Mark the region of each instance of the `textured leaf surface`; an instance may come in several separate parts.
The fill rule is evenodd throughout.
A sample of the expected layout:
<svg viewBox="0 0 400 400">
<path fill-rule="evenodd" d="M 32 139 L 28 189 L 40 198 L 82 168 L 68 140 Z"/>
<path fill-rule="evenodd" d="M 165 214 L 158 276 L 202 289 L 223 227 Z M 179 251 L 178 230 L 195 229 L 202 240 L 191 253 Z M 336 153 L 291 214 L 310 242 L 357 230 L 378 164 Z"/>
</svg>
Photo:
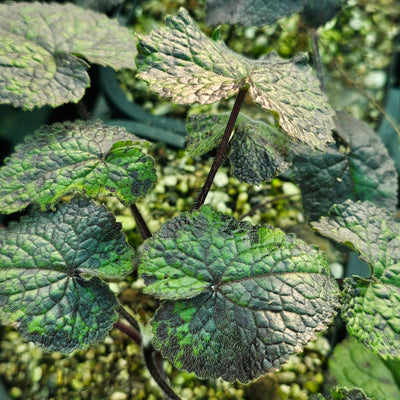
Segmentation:
<svg viewBox="0 0 400 400">
<path fill-rule="evenodd" d="M 379 356 L 370 352 L 362 345 L 358 343 L 353 339 L 348 338 L 336 346 L 332 356 L 329 360 L 329 371 L 336 380 L 339 385 L 349 387 L 362 387 L 368 397 L 380 400 L 396 399 L 400 398 L 400 391 L 391 373 Z M 365 397 L 349 397 L 352 399 L 365 399 Z"/>
<path fill-rule="evenodd" d="M 322 25 L 331 20 L 342 8 L 346 0 L 308 0 L 304 7 L 302 11 L 302 19 L 306 26 L 310 28 L 317 28 Z"/>
<path fill-rule="evenodd" d="M 38 203 L 44 208 L 52 205 L 64 195 L 84 191 L 88 196 L 95 197 L 101 195 L 114 195 L 127 205 L 146 195 L 156 179 L 153 159 L 143 153 L 141 148 L 144 142 L 122 128 L 107 126 L 100 122 L 87 122 L 79 121 L 74 123 L 68 122 L 43 127 L 32 137 L 28 137 L 24 144 L 17 146 L 14 153 L 0 170 L 0 211 L 10 213 L 22 209 L 32 202 Z"/>
<path fill-rule="evenodd" d="M 280 129 L 262 122 L 254 121 L 242 114 L 237 119 L 234 129 L 234 134 L 231 140 L 231 147 L 230 158 L 233 174 L 242 182 L 259 184 L 272 179 L 288 167 L 287 158 L 290 140 L 283 133 Z M 204 154 L 220 144 L 224 131 L 229 119 L 229 114 L 210 115 L 206 114 L 190 115 L 187 126 L 189 134 L 187 140 L 187 150 L 194 156 Z"/>
<path fill-rule="evenodd" d="M 286 361 L 291 353 L 300 351 L 305 344 L 315 336 L 315 332 L 325 328 L 335 313 L 337 290 L 336 282 L 329 277 L 326 260 L 321 253 L 292 236 L 287 236 L 281 231 L 237 221 L 232 217 L 219 213 L 208 206 L 204 206 L 198 211 L 183 214 L 169 221 L 146 244 L 138 271 L 146 282 L 145 292 L 166 300 L 158 310 L 152 322 L 155 335 L 153 341 L 155 347 L 177 367 L 193 371 L 200 377 L 222 378 L 228 381 L 237 380 L 247 382 L 267 372 L 276 370 Z"/>
<path fill-rule="evenodd" d="M 208 0 L 207 5 L 207 23 L 210 25 L 216 25 L 224 23 L 231 25 L 237 24 L 244 26 L 263 26 L 268 24 L 272 24 L 282 17 L 288 16 L 294 13 L 301 11 L 303 7 L 309 0 Z"/>
<path fill-rule="evenodd" d="M 400 224 L 393 221 L 388 213 L 370 203 L 354 203 L 348 200 L 346 203 L 333 207 L 329 218 L 322 218 L 320 222 L 312 224 L 315 228 L 324 235 L 354 248 L 360 255 L 363 260 L 369 263 L 373 271 L 373 276 L 367 280 L 355 278 L 345 279 L 345 287 L 342 300 L 343 304 L 342 315 L 346 322 L 348 332 L 357 338 L 371 350 L 385 357 L 400 357 L 400 317 L 399 312 L 400 300 Z"/>
<path fill-rule="evenodd" d="M 56 106 L 71 101 L 77 102 L 83 95 L 90 82 L 87 72 L 88 65 L 85 61 L 111 67 L 115 69 L 126 68 L 135 68 L 135 39 L 128 29 L 103 15 L 89 10 L 84 10 L 72 4 L 45 4 L 37 2 L 20 2 L 0 5 L 0 88 L 1 102 L 28 109 L 47 105 Z"/>
<path fill-rule="evenodd" d="M 370 265 L 373 270 L 373 274 L 376 278 L 380 278 L 387 267 L 400 262 L 400 224 L 396 223 L 388 212 L 375 206 L 375 205 L 369 202 L 355 202 L 349 200 L 340 205 L 335 205 L 330 211 L 330 216 L 321 218 L 319 222 L 313 222 L 312 226 L 322 234 L 341 243 L 345 244 L 357 251 L 362 259 Z"/>
<path fill-rule="evenodd" d="M 114 295 L 100 278 L 120 278 L 131 271 L 133 254 L 125 239 L 120 226 L 105 208 L 84 200 L 72 200 L 71 204 L 65 203 L 60 204 L 55 212 L 44 213 L 37 211 L 28 216 L 22 217 L 20 223 L 12 223 L 8 230 L 0 230 L 0 322 L 5 325 L 12 324 L 19 330 L 26 340 L 35 342 L 48 351 L 60 351 L 67 353 L 77 349 L 84 349 L 105 338 L 117 318 L 115 311 L 118 303 Z"/>
<path fill-rule="evenodd" d="M 311 219 L 317 219 L 322 215 L 327 215 L 330 208 L 334 203 L 341 203 L 348 199 L 364 201 L 368 200 L 392 211 L 396 210 L 397 199 L 398 175 L 393 161 L 378 136 L 364 122 L 359 121 L 344 113 L 339 113 L 335 119 L 336 130 L 340 138 L 337 143 L 328 147 L 325 153 L 318 151 L 312 151 L 305 146 L 297 146 L 293 160 L 295 178 L 301 188 L 304 208 Z"/>
<path fill-rule="evenodd" d="M 279 122 L 283 130 L 291 136 L 311 146 L 323 149 L 328 141 L 332 141 L 331 134 L 333 112 L 328 104 L 325 96 L 320 90 L 318 81 L 305 66 L 298 66 L 305 58 L 301 55 L 286 61 L 273 52 L 261 60 L 250 60 L 229 50 L 222 41 L 213 41 L 201 32 L 186 10 L 181 9 L 177 17 L 167 17 L 167 28 L 155 30 L 149 35 L 140 38 L 138 48 L 140 55 L 137 60 L 139 76 L 150 84 L 150 88 L 163 97 L 171 97 L 173 102 L 181 104 L 191 104 L 195 102 L 209 104 L 236 94 L 240 88 L 247 87 L 253 100 L 264 108 L 274 111 L 279 114 Z"/>
</svg>

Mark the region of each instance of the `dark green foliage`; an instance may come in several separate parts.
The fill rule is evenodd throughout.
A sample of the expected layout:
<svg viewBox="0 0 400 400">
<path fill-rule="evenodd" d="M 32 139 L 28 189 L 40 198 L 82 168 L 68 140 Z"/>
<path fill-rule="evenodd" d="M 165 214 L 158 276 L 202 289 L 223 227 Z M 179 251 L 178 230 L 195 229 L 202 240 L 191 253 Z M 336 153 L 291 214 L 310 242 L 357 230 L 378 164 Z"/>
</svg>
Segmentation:
<svg viewBox="0 0 400 400">
<path fill-rule="evenodd" d="M 0 210 L 6 214 L 23 209 L 32 202 L 40 204 L 43 209 L 52 207 L 62 196 L 82 192 L 91 197 L 97 197 L 103 195 L 113 195 L 126 205 L 134 203 L 138 197 L 144 197 L 156 181 L 154 160 L 143 152 L 143 148 L 146 143 L 122 128 L 108 126 L 99 121 L 95 122 L 76 121 L 42 127 L 34 136 L 27 137 L 25 143 L 16 147 L 16 152 L 6 161 L 6 165 L 0 168 Z"/>
<path fill-rule="evenodd" d="M 232 173 L 242 182 L 259 184 L 272 179 L 287 168 L 288 164 L 287 160 L 291 140 L 277 127 L 258 121 L 254 121 L 244 115 L 239 115 L 235 125 L 233 137 L 231 141 L 231 151 L 229 156 L 232 167 Z M 187 149 L 193 156 L 205 154 L 219 145 L 229 118 L 228 114 L 211 115 L 205 114 L 191 115 L 188 120 L 187 127 L 189 134 L 187 140 Z"/>
<path fill-rule="evenodd" d="M 155 336 L 153 340 L 154 346 L 177 367 L 193 371 L 201 378 L 221 377 L 225 380 L 247 382 L 265 373 L 279 369 L 291 353 L 300 351 L 303 345 L 315 337 L 315 333 L 325 327 L 335 313 L 337 290 L 336 282 L 329 277 L 326 259 L 315 249 L 277 229 L 240 222 L 231 217 L 217 212 L 209 206 L 203 206 L 199 211 L 183 214 L 169 221 L 147 243 L 142 256 L 139 272 L 147 285 L 145 292 L 166 300 L 158 310 L 152 323 Z"/>
<path fill-rule="evenodd" d="M 350 200 L 341 205 L 334 206 L 331 210 L 329 218 L 323 218 L 318 222 L 313 222 L 313 227 L 324 235 L 349 246 L 357 251 L 362 259 L 370 265 L 372 274 L 370 279 L 363 279 L 355 277 L 346 279 L 342 299 L 342 315 L 346 322 L 348 332 L 357 338 L 371 350 L 385 357 L 393 357 L 400 358 L 400 320 L 399 316 L 400 302 L 400 224 L 394 221 L 386 211 L 378 208 L 371 203 L 365 202 L 354 203 Z"/>
<path fill-rule="evenodd" d="M 393 161 L 377 135 L 369 128 L 367 124 L 344 113 L 339 112 L 335 118 L 336 132 L 338 137 L 336 143 L 329 146 L 325 153 L 320 151 L 312 151 L 305 146 L 299 146 L 293 147 L 294 151 L 293 161 L 295 178 L 301 189 L 304 209 L 311 220 L 317 219 L 322 215 L 326 215 L 333 204 L 343 202 L 348 199 L 357 200 L 369 200 L 391 211 L 396 210 L 397 198 L 398 175 Z"/>
<path fill-rule="evenodd" d="M 49 351 L 58 351 L 69 353 L 77 349 L 85 349 L 103 339 L 108 333 L 117 318 L 115 311 L 118 303 L 114 295 L 101 279 L 121 278 L 131 271 L 133 253 L 127 243 L 120 226 L 105 208 L 84 200 L 72 200 L 70 204 L 66 203 L 60 204 L 55 212 L 44 213 L 37 211 L 28 216 L 23 217 L 20 222 L 11 224 L 8 230 L 0 230 L 0 322 L 5 325 L 13 324 L 28 341 L 32 341 Z"/>
</svg>

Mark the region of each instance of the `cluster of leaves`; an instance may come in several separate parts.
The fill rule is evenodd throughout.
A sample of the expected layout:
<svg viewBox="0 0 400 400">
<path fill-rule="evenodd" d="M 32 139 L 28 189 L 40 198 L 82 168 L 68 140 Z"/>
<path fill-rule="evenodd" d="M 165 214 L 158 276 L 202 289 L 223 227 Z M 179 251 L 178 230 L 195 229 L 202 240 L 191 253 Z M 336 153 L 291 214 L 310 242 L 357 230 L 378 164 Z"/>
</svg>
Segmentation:
<svg viewBox="0 0 400 400">
<path fill-rule="evenodd" d="M 275 177 L 291 164 L 303 193 L 304 208 L 313 220 L 325 215 L 335 201 L 331 214 L 312 224 L 320 233 L 356 250 L 372 269 L 370 278 L 346 278 L 341 291 L 330 274 L 327 260 L 321 251 L 278 229 L 241 222 L 206 205 L 171 219 L 146 242 L 140 254 L 139 273 L 146 283 L 145 292 L 163 300 L 152 321 L 153 347 L 179 368 L 195 372 L 198 377 L 248 382 L 263 374 L 279 369 L 292 353 L 297 352 L 331 322 L 339 307 L 349 332 L 371 350 L 385 357 L 400 357 L 399 282 L 400 227 L 386 210 L 375 207 L 374 201 L 393 211 L 396 205 L 397 179 L 393 163 L 368 127 L 341 113 L 335 116 L 302 54 L 286 61 L 273 52 L 256 61 L 233 53 L 217 35 L 209 39 L 197 26 L 183 8 L 176 17 L 168 17 L 166 26 L 138 39 L 137 75 L 148 82 L 152 90 L 181 104 L 208 104 L 240 93 L 231 115 L 192 115 L 188 122 L 188 150 L 194 155 L 202 155 L 217 147 L 228 153 L 234 174 L 243 182 L 260 184 Z M 115 196 L 128 208 L 150 191 L 156 179 L 153 159 L 146 152 L 146 144 L 123 128 L 106 126 L 101 122 L 77 121 L 43 127 L 19 146 L 0 170 L 0 212 L 11 213 L 30 207 L 27 215 L 0 232 L 0 322 L 16 326 L 25 338 L 49 350 L 68 352 L 85 348 L 105 338 L 122 307 L 104 280 L 121 279 L 133 269 L 134 252 L 113 216 L 95 201 L 100 195 Z M 118 68 L 135 68 L 134 40 L 128 30 L 92 11 L 83 11 L 71 5 L 60 6 L 30 3 L 0 5 L 1 74 L 0 93 L 6 103 L 28 109 L 45 104 L 55 106 L 67 101 L 78 101 L 88 85 L 87 61 Z M 227 15 L 235 23 L 260 25 L 300 10 L 317 27 L 340 3 L 327 0 L 328 9 L 311 20 L 314 1 L 279 2 L 247 0 L 232 2 L 208 1 L 209 23 L 221 23 Z M 275 125 L 254 121 L 238 113 L 245 95 L 275 116 Z M 366 399 L 362 392 L 336 389 L 331 398 Z"/>
</svg>

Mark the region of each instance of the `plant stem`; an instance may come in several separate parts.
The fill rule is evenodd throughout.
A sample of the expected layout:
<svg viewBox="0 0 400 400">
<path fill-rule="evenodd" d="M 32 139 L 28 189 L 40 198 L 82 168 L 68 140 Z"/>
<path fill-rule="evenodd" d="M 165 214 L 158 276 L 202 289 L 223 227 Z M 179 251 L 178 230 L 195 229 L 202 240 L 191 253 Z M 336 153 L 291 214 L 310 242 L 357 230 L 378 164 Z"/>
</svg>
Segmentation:
<svg viewBox="0 0 400 400">
<path fill-rule="evenodd" d="M 138 323 L 137 322 L 131 315 L 127 310 L 120 305 L 117 310 L 117 311 L 121 317 L 125 319 L 130 325 L 130 327 L 127 326 L 123 324 L 118 321 L 114 326 L 115 326 L 119 329 L 125 333 L 134 340 L 137 344 L 141 345 L 142 339 L 140 333 L 140 328 Z M 129 333 L 126 330 L 126 328 L 130 328 Z"/>
<path fill-rule="evenodd" d="M 140 334 L 133 328 L 132 327 L 125 324 L 120 321 L 116 321 L 118 322 L 114 323 L 114 327 L 118 329 L 125 334 L 134 341 L 137 345 L 141 346 L 142 340 Z"/>
<path fill-rule="evenodd" d="M 325 92 L 325 88 L 322 69 L 322 65 L 320 56 L 319 47 L 319 38 L 316 29 L 310 29 L 310 34 L 312 46 L 316 69 L 317 71 L 317 75 L 320 82 L 320 87 L 323 92 Z"/>
<path fill-rule="evenodd" d="M 204 203 L 208 193 L 210 189 L 215 176 L 219 168 L 223 162 L 226 156 L 226 151 L 236 120 L 248 91 L 248 87 L 244 87 L 239 90 L 234 106 L 232 110 L 220 144 L 218 152 L 214 159 L 213 163 L 210 169 L 209 174 L 204 184 L 200 193 L 192 206 L 192 210 L 199 209 Z"/>
<path fill-rule="evenodd" d="M 152 235 L 138 208 L 134 203 L 130 207 L 133 215 L 135 219 L 138 229 L 143 240 L 145 240 L 151 237 Z"/>
<path fill-rule="evenodd" d="M 143 347 L 143 352 L 146 365 L 151 375 L 167 397 L 172 400 L 181 400 L 162 377 L 154 359 L 155 354 L 154 349 L 151 344 Z"/>
<path fill-rule="evenodd" d="M 78 111 L 81 117 L 82 118 L 87 121 L 90 121 L 91 119 L 91 117 L 87 109 L 87 108 L 82 99 L 77 103 L 77 105 Z"/>
</svg>

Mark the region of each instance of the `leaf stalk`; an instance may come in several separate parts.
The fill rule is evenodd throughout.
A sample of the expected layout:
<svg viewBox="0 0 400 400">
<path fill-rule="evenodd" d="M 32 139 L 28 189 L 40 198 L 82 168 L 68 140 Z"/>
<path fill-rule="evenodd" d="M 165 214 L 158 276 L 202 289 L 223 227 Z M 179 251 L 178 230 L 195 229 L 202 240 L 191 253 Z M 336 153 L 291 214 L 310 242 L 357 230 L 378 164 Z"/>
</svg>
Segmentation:
<svg viewBox="0 0 400 400">
<path fill-rule="evenodd" d="M 204 203 L 216 174 L 219 168 L 222 164 L 227 154 L 226 150 L 235 124 L 241 108 L 243 104 L 245 98 L 249 89 L 248 86 L 240 88 L 233 107 L 226 127 L 219 147 L 218 152 L 214 159 L 213 163 L 210 169 L 209 173 L 200 193 L 199 194 L 192 207 L 192 211 L 193 210 L 199 209 Z"/>
</svg>

